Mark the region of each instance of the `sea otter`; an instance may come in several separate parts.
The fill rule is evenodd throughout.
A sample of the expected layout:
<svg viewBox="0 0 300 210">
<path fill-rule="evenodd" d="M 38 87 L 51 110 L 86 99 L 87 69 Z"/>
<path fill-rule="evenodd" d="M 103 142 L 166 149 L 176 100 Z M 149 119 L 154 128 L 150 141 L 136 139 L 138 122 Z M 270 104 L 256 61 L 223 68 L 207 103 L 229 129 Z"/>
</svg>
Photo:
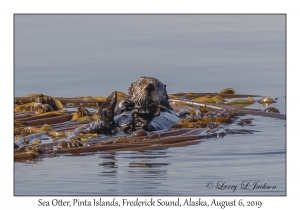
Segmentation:
<svg viewBox="0 0 300 210">
<path fill-rule="evenodd" d="M 168 95 L 166 90 L 166 86 L 162 82 L 155 78 L 149 77 L 142 77 L 135 82 L 133 82 L 129 88 L 127 98 L 117 103 L 117 92 L 115 91 L 110 94 L 100 108 L 98 113 L 99 119 L 91 124 L 75 129 L 75 133 L 81 132 L 84 133 L 92 133 L 115 134 L 120 128 L 123 132 L 130 133 L 137 130 L 153 131 L 158 130 L 169 129 L 180 120 L 179 119 L 174 112 L 168 101 Z"/>
</svg>

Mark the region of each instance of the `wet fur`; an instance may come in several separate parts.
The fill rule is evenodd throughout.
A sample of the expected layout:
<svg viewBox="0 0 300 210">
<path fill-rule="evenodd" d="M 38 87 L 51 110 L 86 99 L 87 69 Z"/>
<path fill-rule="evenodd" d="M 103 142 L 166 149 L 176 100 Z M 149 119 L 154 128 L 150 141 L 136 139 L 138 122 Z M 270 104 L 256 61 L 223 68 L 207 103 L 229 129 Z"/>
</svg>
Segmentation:
<svg viewBox="0 0 300 210">
<path fill-rule="evenodd" d="M 168 101 L 168 95 L 166 89 L 166 85 L 165 85 L 160 81 L 155 78 L 149 77 L 141 77 L 140 79 L 135 82 L 133 82 L 129 88 L 128 95 L 129 93 L 128 100 L 134 102 L 135 106 L 139 106 L 139 107 L 147 105 L 153 103 L 161 105 L 171 110 L 173 110 L 172 109 Z M 149 94 L 149 92 L 146 87 L 150 84 L 153 86 L 154 90 L 152 90 Z"/>
<path fill-rule="evenodd" d="M 161 123 L 160 127 L 168 127 L 177 122 L 177 118 L 171 110 L 173 110 L 168 101 L 168 96 L 165 85 L 157 79 L 150 77 L 141 77 L 140 79 L 132 83 L 128 92 L 129 94 L 127 98 L 119 104 L 119 111 L 115 112 L 115 109 L 117 101 L 117 91 L 112 92 L 101 106 L 98 113 L 99 119 L 95 122 L 83 127 L 75 129 L 75 133 L 80 132 L 92 132 L 108 134 L 115 134 L 118 126 L 122 126 L 122 121 L 117 123 L 115 121 L 114 116 L 117 115 L 120 117 L 125 116 L 125 118 L 131 118 L 131 120 L 127 122 L 123 128 L 123 132 L 132 132 L 138 129 L 151 130 L 156 130 L 156 127 Z M 156 126 L 149 124 L 155 117 L 159 116 L 161 111 L 164 111 L 164 116 L 160 120 L 156 122 Z M 120 115 L 123 111 L 126 115 Z"/>
</svg>

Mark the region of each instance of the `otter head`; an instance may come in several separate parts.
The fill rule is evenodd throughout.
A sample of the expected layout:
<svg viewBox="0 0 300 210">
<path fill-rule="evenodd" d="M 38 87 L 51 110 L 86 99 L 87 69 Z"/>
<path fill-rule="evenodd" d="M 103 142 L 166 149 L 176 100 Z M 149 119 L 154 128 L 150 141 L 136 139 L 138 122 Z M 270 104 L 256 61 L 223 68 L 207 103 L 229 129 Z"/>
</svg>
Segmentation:
<svg viewBox="0 0 300 210">
<path fill-rule="evenodd" d="M 166 89 L 166 85 L 165 85 L 160 81 L 154 78 L 150 77 L 141 77 L 140 79 L 135 82 L 132 83 L 128 91 L 130 99 L 138 106 L 142 106 L 153 103 L 159 104 L 164 106 L 168 108 L 170 108 L 170 106 L 168 102 L 168 97 Z"/>
</svg>

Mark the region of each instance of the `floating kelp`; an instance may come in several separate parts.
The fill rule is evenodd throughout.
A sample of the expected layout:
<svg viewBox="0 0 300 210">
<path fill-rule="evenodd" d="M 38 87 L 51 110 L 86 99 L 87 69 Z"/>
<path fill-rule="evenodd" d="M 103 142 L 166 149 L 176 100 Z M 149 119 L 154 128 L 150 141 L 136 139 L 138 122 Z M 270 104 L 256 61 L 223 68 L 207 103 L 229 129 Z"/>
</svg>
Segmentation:
<svg viewBox="0 0 300 210">
<path fill-rule="evenodd" d="M 84 145 L 81 141 L 80 139 L 72 138 L 68 143 L 68 148 L 72 148 L 81 147 Z"/>
<path fill-rule="evenodd" d="M 223 103 L 227 101 L 225 100 L 224 99 L 224 98 L 219 95 L 214 95 L 216 96 L 211 97 L 211 101 L 212 100 L 217 103 Z"/>
<path fill-rule="evenodd" d="M 24 137 L 20 135 L 16 135 L 14 138 L 14 141 L 18 141 L 21 137 L 22 138 Z"/>
<path fill-rule="evenodd" d="M 49 135 L 53 137 L 62 137 L 60 138 L 66 137 L 67 134 L 64 132 L 48 132 L 48 136 Z"/>
<path fill-rule="evenodd" d="M 171 94 L 168 94 L 168 97 L 171 99 L 179 99 L 179 97 L 175 95 Z"/>
<path fill-rule="evenodd" d="M 36 127 L 25 127 L 23 130 L 22 134 L 24 134 L 28 135 L 34 133 L 44 133 L 45 131 L 46 130 Z"/>
<path fill-rule="evenodd" d="M 81 117 L 75 121 L 79 122 L 84 122 L 91 121 L 91 117 L 89 116 L 82 116 L 84 117 Z"/>
<path fill-rule="evenodd" d="M 243 119 L 237 122 L 237 125 L 243 126 L 247 125 L 251 125 L 252 123 L 253 118 L 249 118 L 247 119 Z"/>
<path fill-rule="evenodd" d="M 57 147 L 56 145 L 57 150 L 66 149 L 64 148 L 69 148 L 69 145 L 67 141 L 60 141 L 57 145 Z"/>
<path fill-rule="evenodd" d="M 15 104 L 14 111 L 15 112 L 21 112 L 28 111 L 32 111 L 34 106 L 34 102 L 30 102 L 32 103 L 28 103 L 20 105 Z"/>
<path fill-rule="evenodd" d="M 205 102 L 214 103 L 216 102 L 209 97 L 207 96 L 203 96 L 205 97 L 200 97 L 192 99 L 191 101 L 200 102 Z"/>
<path fill-rule="evenodd" d="M 51 117 L 55 117 L 67 114 L 71 114 L 68 112 L 64 112 L 52 111 L 54 112 L 50 112 L 39 114 L 26 114 L 14 118 L 17 120 L 29 121 L 34 120 L 47 118 Z"/>
<path fill-rule="evenodd" d="M 208 111 L 206 105 L 204 105 L 204 106 L 199 108 L 200 111 L 202 115 L 207 113 Z"/>
<path fill-rule="evenodd" d="M 39 152 L 36 150 L 29 147 L 22 147 L 24 148 L 19 148 L 14 150 L 14 158 L 17 159 L 28 159 L 37 158 L 39 156 Z"/>
<path fill-rule="evenodd" d="M 229 104 L 230 104 L 241 107 L 245 107 L 250 105 L 256 102 L 255 101 L 255 100 L 249 96 L 248 97 L 247 99 L 240 99 L 234 100 L 228 103 Z"/>
<path fill-rule="evenodd" d="M 265 103 L 269 104 L 276 103 L 276 101 L 271 98 L 268 97 L 264 97 L 259 100 L 257 101 L 260 103 Z"/>
<path fill-rule="evenodd" d="M 190 93 L 187 93 L 183 96 L 193 97 L 197 96 L 197 94 L 193 92 L 188 92 Z"/>
<path fill-rule="evenodd" d="M 56 98 L 51 96 L 47 96 L 42 94 L 36 94 L 30 94 L 25 96 L 24 99 L 15 99 L 15 103 L 22 104 L 20 105 L 15 107 L 14 111 L 16 112 L 31 111 L 37 111 L 37 113 L 43 113 L 48 111 L 57 110 L 62 110 L 63 108 L 63 106 L 61 102 Z"/>
<path fill-rule="evenodd" d="M 33 97 L 35 98 L 35 102 L 38 103 L 43 104 L 41 105 L 46 104 L 47 104 L 51 106 L 53 110 L 62 110 L 63 108 L 63 106 L 59 100 L 54 97 L 41 94 L 40 93 L 37 97 Z"/>
<path fill-rule="evenodd" d="M 57 144 L 55 149 L 49 146 L 43 146 L 24 147 L 21 149 L 15 149 L 15 159 L 22 158 L 28 158 L 37 157 L 40 155 L 47 155 L 56 156 L 56 153 L 62 154 L 65 153 L 80 154 L 78 153 L 96 152 L 101 151 L 112 152 L 126 150 L 135 150 L 154 149 L 158 149 L 171 147 L 176 146 L 185 146 L 194 144 L 203 141 L 203 139 L 216 138 L 221 138 L 227 134 L 251 134 L 258 131 L 242 129 L 236 129 L 234 130 L 226 129 L 222 132 L 208 133 L 201 129 L 197 128 L 198 129 L 184 129 L 173 131 L 162 131 L 154 132 L 160 134 L 155 138 L 150 139 L 150 136 L 143 138 L 134 138 L 130 137 L 120 138 L 114 138 L 110 140 L 99 143 L 93 145 L 85 144 L 80 141 L 76 139 L 69 142 L 65 141 L 62 141 Z M 25 154 L 22 156 L 19 154 Z"/>
<path fill-rule="evenodd" d="M 34 141 L 30 144 L 35 145 L 39 145 L 42 141 L 39 139 Z"/>
<path fill-rule="evenodd" d="M 97 96 L 99 97 L 94 97 L 91 99 L 89 100 L 96 100 L 103 103 L 106 99 L 106 97 Z M 84 97 L 83 100 L 85 100 Z"/>
<path fill-rule="evenodd" d="M 48 100 L 51 101 L 51 98 L 55 103 L 55 104 L 58 109 L 58 110 L 62 110 L 63 108 L 63 106 L 61 102 L 59 102 L 61 101 L 54 97 L 50 96 L 49 96 Z M 44 102 L 47 103 L 47 102 L 48 101 Z M 53 108 L 54 110 L 54 107 Z"/>
<path fill-rule="evenodd" d="M 51 126 L 47 124 L 44 124 L 40 129 L 44 131 L 50 131 L 51 130 Z"/>
<path fill-rule="evenodd" d="M 222 90 L 221 89 L 220 94 L 234 94 L 237 92 L 232 88 L 226 88 Z"/>
<path fill-rule="evenodd" d="M 180 95 L 180 99 L 192 100 L 193 99 L 199 97 L 196 93 L 192 92 L 188 92 L 190 93 L 184 93 L 181 97 Z M 174 94 L 172 94 L 176 96 L 178 95 Z"/>
<path fill-rule="evenodd" d="M 40 94 L 41 93 L 34 93 L 32 94 L 28 94 L 23 97 L 37 98 Z"/>
<path fill-rule="evenodd" d="M 264 112 L 275 113 L 280 113 L 278 109 L 273 107 L 268 107 L 270 108 L 267 108 L 263 110 Z"/>
<path fill-rule="evenodd" d="M 92 116 L 91 119 L 93 121 L 95 121 L 99 119 L 99 115 L 97 114 L 96 114 Z"/>
<path fill-rule="evenodd" d="M 188 109 L 180 110 L 182 111 L 178 112 L 178 116 L 182 118 L 193 117 L 195 117 L 197 114 L 197 109 L 195 108 L 190 108 L 192 109 Z"/>
<path fill-rule="evenodd" d="M 91 116 L 90 112 L 86 109 L 81 107 L 77 108 L 77 109 L 73 115 L 72 119 L 70 120 L 73 121 L 77 121 L 81 118 L 85 116 Z M 91 119 L 89 118 L 88 118 L 89 120 Z M 82 119 L 81 121 L 83 121 Z"/>
<path fill-rule="evenodd" d="M 179 93 L 169 95 L 171 107 L 178 113 L 182 113 L 180 122 L 174 126 L 172 131 L 165 130 L 152 132 L 148 132 L 141 130 L 135 132 L 131 135 L 118 133 L 114 136 L 95 134 L 81 134 L 75 135 L 74 129 L 78 127 L 87 126 L 91 120 L 98 120 L 97 109 L 94 102 L 101 104 L 94 97 L 78 98 L 59 98 L 63 105 L 72 102 L 75 107 L 82 103 L 85 106 L 91 107 L 91 113 L 80 106 L 80 113 L 78 112 L 76 117 L 74 111 L 70 112 L 49 112 L 41 114 L 34 114 L 34 111 L 19 112 L 15 112 L 15 133 L 14 143 L 15 153 L 15 159 L 26 159 L 56 156 L 57 153 L 61 154 L 70 153 L 75 154 L 100 151 L 112 152 L 126 150 L 161 149 L 172 147 L 192 145 L 200 142 L 204 139 L 215 138 L 221 138 L 229 134 L 251 134 L 257 131 L 242 129 L 229 129 L 231 122 L 243 126 L 252 125 L 252 118 L 239 119 L 239 115 L 250 114 L 286 119 L 284 115 L 273 112 L 262 111 L 257 109 L 248 109 L 235 107 L 230 104 L 222 104 L 223 100 L 223 94 L 210 93 Z M 15 108 L 24 105 L 29 99 L 23 98 L 15 98 L 15 101 L 21 100 L 15 104 Z M 209 103 L 205 102 L 197 102 L 196 98 L 206 97 L 214 101 Z M 228 98 L 237 98 L 248 95 L 236 94 L 229 94 L 224 94 Z M 118 93 L 118 100 L 126 97 L 126 94 Z M 56 120 L 57 116 L 65 119 Z M 33 96 L 37 98 L 40 94 Z M 248 102 L 253 100 L 246 99 Z"/>
<path fill-rule="evenodd" d="M 263 110 L 257 109 L 239 108 L 240 107 L 233 106 L 226 104 L 215 104 L 204 102 L 196 102 L 183 100 L 169 99 L 169 100 L 173 106 L 177 107 L 177 104 L 181 104 L 179 105 L 182 106 L 185 104 L 187 106 L 200 107 L 202 107 L 206 106 L 207 108 L 208 109 L 218 111 L 226 111 L 226 113 L 234 113 L 246 115 L 247 114 L 263 116 L 268 117 L 283 119 L 286 119 L 286 116 L 282 114 L 276 113 L 268 113 L 261 111 Z"/>
<path fill-rule="evenodd" d="M 19 126 L 37 126 L 47 124 L 54 124 L 71 120 L 72 116 L 73 115 L 69 113 L 65 113 L 61 112 L 60 115 L 51 115 L 43 116 L 40 118 L 34 119 L 36 118 L 29 118 L 31 119 L 26 118 L 21 120 L 16 120 L 14 121 L 14 125 L 18 127 Z"/>
<path fill-rule="evenodd" d="M 38 140 L 45 140 L 45 141 L 49 140 L 48 135 L 45 131 L 44 133 L 40 133 L 26 134 L 22 134 L 22 137 L 17 139 L 17 140 L 14 141 L 15 144 L 18 145 L 19 148 L 21 148 L 25 146 L 30 146 L 33 141 Z M 47 139 L 46 137 L 47 135 Z"/>
<path fill-rule="evenodd" d="M 80 133 L 78 134 L 80 138 L 97 138 L 98 136 L 98 134 L 96 133 L 88 133 L 86 134 Z"/>
<path fill-rule="evenodd" d="M 248 98 L 244 100 L 242 99 L 241 99 L 234 100 L 228 103 L 232 104 L 250 104 L 255 103 L 255 100 L 253 98 L 249 97 Z"/>
<path fill-rule="evenodd" d="M 106 97 L 100 96 L 90 96 L 94 99 L 89 98 L 89 100 L 84 100 L 82 99 L 86 96 L 76 96 L 72 98 L 56 97 L 62 104 L 63 105 L 68 105 L 72 104 L 74 106 L 90 106 L 88 107 L 96 106 L 100 106 L 106 99 Z M 219 95 L 224 98 L 244 98 L 249 96 L 252 97 L 263 97 L 260 95 L 238 94 L 212 93 L 213 92 L 207 93 L 198 93 L 190 92 L 188 93 L 180 92 L 173 94 L 169 94 L 169 98 L 172 99 L 190 99 L 188 100 L 195 98 L 209 95 L 211 97 L 210 98 L 216 95 Z M 40 94 L 33 94 L 28 97 L 15 97 L 15 104 L 18 105 L 33 102 L 34 98 L 38 96 Z M 118 96 L 118 101 L 124 99 L 126 96 L 126 94 L 122 92 L 119 91 L 117 92 Z"/>
<path fill-rule="evenodd" d="M 185 128 L 206 128 L 206 127 L 210 126 L 215 128 L 222 124 L 227 123 L 232 123 L 232 120 L 228 118 L 210 118 L 204 117 L 202 118 L 192 118 L 182 119 L 176 124 L 172 127 L 173 130 Z"/>
<path fill-rule="evenodd" d="M 81 98 L 86 101 L 91 100 L 92 100 L 96 99 L 91 96 L 86 96 Z M 103 97 L 104 101 L 107 99 Z"/>
<path fill-rule="evenodd" d="M 117 91 L 117 96 L 120 97 L 126 97 L 128 95 L 124 93 L 125 92 Z"/>
</svg>

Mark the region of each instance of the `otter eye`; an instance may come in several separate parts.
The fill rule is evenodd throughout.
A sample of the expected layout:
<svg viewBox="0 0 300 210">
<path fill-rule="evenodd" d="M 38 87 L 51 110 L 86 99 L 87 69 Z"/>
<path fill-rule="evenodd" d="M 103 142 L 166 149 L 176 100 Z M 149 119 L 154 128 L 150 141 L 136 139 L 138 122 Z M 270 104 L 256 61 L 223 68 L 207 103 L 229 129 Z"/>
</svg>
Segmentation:
<svg viewBox="0 0 300 210">
<path fill-rule="evenodd" d="M 139 84 L 140 87 L 142 85 L 140 81 Z"/>
<path fill-rule="evenodd" d="M 159 83 L 157 83 L 157 87 L 159 87 Z"/>
</svg>

